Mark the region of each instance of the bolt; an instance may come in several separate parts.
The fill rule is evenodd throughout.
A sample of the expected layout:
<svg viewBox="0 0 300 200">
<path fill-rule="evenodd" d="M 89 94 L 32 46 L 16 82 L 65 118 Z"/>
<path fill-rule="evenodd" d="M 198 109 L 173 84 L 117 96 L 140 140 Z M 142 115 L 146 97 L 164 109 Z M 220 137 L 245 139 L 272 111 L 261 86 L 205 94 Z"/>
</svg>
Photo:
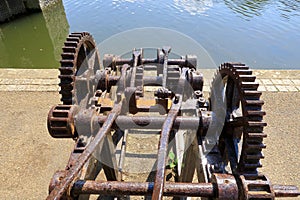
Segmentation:
<svg viewBox="0 0 300 200">
<path fill-rule="evenodd" d="M 169 46 L 165 46 L 162 48 L 162 52 L 165 54 L 169 54 L 171 50 L 171 47 Z"/>
<path fill-rule="evenodd" d="M 205 98 L 201 97 L 199 97 L 198 100 L 199 105 L 202 106 L 206 103 L 206 102 Z"/>
<path fill-rule="evenodd" d="M 102 90 L 97 90 L 95 95 L 96 97 L 100 97 L 102 94 Z"/>
<path fill-rule="evenodd" d="M 180 98 L 180 97 L 177 93 L 175 96 L 174 103 L 178 103 L 178 102 Z"/>
<path fill-rule="evenodd" d="M 202 91 L 198 90 L 197 90 L 193 92 L 195 93 L 194 94 L 196 97 L 197 98 L 203 97 L 203 95 Z"/>
<path fill-rule="evenodd" d="M 117 102 L 120 102 L 121 100 L 121 93 L 117 93 Z"/>
</svg>

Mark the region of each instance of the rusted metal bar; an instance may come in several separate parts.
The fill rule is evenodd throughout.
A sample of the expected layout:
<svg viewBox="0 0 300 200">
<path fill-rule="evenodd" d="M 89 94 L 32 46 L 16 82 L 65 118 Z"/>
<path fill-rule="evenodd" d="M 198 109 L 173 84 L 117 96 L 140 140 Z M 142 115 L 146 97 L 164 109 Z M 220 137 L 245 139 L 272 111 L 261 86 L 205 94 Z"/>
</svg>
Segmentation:
<svg viewBox="0 0 300 200">
<path fill-rule="evenodd" d="M 300 192 L 297 186 L 291 185 L 273 185 L 273 189 L 276 197 L 296 197 L 300 196 Z"/>
<path fill-rule="evenodd" d="M 201 197 L 218 198 L 237 199 L 238 194 L 237 186 L 234 177 L 227 176 L 227 178 L 223 179 L 218 179 L 219 181 L 212 183 L 166 183 L 164 187 L 163 194 L 165 196 L 178 196 Z M 106 181 L 91 181 L 79 180 L 74 183 L 72 190 L 72 195 L 75 196 L 82 194 L 91 194 L 112 195 L 116 196 L 121 195 L 151 195 L 153 191 L 154 187 L 154 182 L 128 182 Z M 273 185 L 274 192 L 276 197 L 296 197 L 300 195 L 299 189 L 295 186 L 286 185 Z"/>
<path fill-rule="evenodd" d="M 179 95 L 174 97 L 174 100 L 171 108 L 164 123 L 162 127 L 160 142 L 159 146 L 157 162 L 157 170 L 155 178 L 155 182 L 153 192 L 152 200 L 161 200 L 163 196 L 165 177 L 165 169 L 167 156 L 168 144 L 169 140 L 170 132 L 174 123 L 175 119 L 178 114 L 181 105 L 182 99 L 182 97 L 183 96 Z M 180 98 L 178 99 L 175 98 Z"/>
<path fill-rule="evenodd" d="M 74 196 L 82 194 L 91 194 L 112 195 L 116 196 L 121 195 L 151 195 L 154 189 L 154 182 L 126 182 L 104 181 L 106 182 L 98 181 L 88 181 L 80 180 L 75 182 L 72 189 L 72 193 Z M 166 183 L 163 191 L 163 195 L 168 196 L 187 196 L 202 197 L 211 197 L 211 198 L 215 197 L 215 189 L 212 183 Z"/>
<path fill-rule="evenodd" d="M 113 123 L 121 111 L 121 107 L 122 105 L 123 104 L 119 103 L 114 106 L 112 112 L 108 115 L 107 119 L 101 128 L 98 132 L 95 137 L 91 142 L 86 148 L 84 152 L 80 155 L 78 159 L 75 163 L 70 169 L 64 178 L 59 183 L 51 192 L 47 198 L 47 200 L 51 200 L 53 199 L 57 200 L 62 198 L 73 181 L 77 176 L 85 164 L 91 156 L 99 144 L 110 130 Z"/>
<path fill-rule="evenodd" d="M 122 129 L 122 130 L 127 129 L 136 129 L 140 128 L 147 129 L 157 129 L 158 127 L 162 127 L 163 124 L 166 118 L 165 116 L 129 116 L 119 115 L 113 124 L 112 128 L 116 129 L 118 127 Z M 189 129 L 196 130 L 196 129 L 209 126 L 210 121 L 208 120 L 203 120 L 198 117 L 186 116 L 177 116 L 175 119 L 173 126 L 174 129 Z M 108 116 L 97 116 L 96 121 L 97 119 L 98 123 L 102 124 L 106 121 L 107 117 Z M 202 118 L 204 117 L 206 119 L 205 115 Z"/>
<path fill-rule="evenodd" d="M 171 109 L 169 111 L 166 119 L 162 127 L 158 152 L 157 165 L 157 170 L 155 178 L 154 188 L 153 193 L 152 200 L 161 200 L 163 196 L 163 193 L 165 181 L 165 168 L 167 160 L 167 155 L 169 139 L 170 133 L 172 129 L 172 127 L 181 107 L 183 99 L 183 91 L 185 87 L 185 74 L 186 70 L 182 70 L 182 75 L 181 73 L 175 94 L 173 98 Z M 166 56 L 170 52 L 170 48 L 165 48 L 167 49 L 163 49 L 163 50 Z M 167 72 L 165 70 L 163 76 L 165 77 Z"/>
</svg>

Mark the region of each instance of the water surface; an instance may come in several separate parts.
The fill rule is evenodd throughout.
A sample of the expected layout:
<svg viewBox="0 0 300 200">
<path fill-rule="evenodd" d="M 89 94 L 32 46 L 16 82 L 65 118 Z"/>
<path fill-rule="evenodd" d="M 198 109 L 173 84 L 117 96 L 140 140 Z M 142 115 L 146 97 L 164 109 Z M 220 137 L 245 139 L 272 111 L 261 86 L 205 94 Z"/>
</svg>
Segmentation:
<svg viewBox="0 0 300 200">
<path fill-rule="evenodd" d="M 70 27 L 68 31 L 88 31 L 93 35 L 98 44 L 115 34 L 137 28 L 150 27 L 160 27 L 177 31 L 198 42 L 218 65 L 223 62 L 230 61 L 237 61 L 246 63 L 253 68 L 266 69 L 300 69 L 299 59 L 300 45 L 300 0 L 201 0 L 166 0 L 162 1 L 142 0 L 87 0 L 83 1 L 77 0 L 63 0 L 64 10 Z M 57 61 L 59 57 L 56 51 L 53 56 Z M 139 39 L 147 40 L 147 38 L 140 34 Z M 38 63 L 39 67 L 48 67 L 48 66 Z M 118 44 L 111 49 L 119 49 Z M 123 42 L 121 45 L 126 47 L 126 42 Z M 1 40 L 0 42 L 0 53 L 1 51 Z"/>
</svg>

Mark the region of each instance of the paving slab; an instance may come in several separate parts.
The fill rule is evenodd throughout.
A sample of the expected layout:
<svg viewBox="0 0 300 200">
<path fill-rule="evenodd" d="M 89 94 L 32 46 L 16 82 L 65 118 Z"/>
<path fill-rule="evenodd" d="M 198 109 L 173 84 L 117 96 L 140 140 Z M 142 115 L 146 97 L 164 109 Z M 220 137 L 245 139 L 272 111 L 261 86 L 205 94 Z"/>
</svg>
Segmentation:
<svg viewBox="0 0 300 200">
<path fill-rule="evenodd" d="M 40 81 L 43 83 L 30 84 L 33 78 L 29 74 L 28 70 L 14 70 L 0 69 L 0 107 L 1 111 L 0 120 L 0 175 L 1 179 L 0 184 L 0 199 L 45 199 L 48 193 L 48 184 L 55 170 L 63 170 L 67 162 L 74 143 L 71 139 L 53 139 L 48 135 L 46 121 L 48 112 L 52 106 L 58 104 L 60 96 L 57 92 L 58 88 L 55 81 L 58 74 L 57 70 L 49 70 L 49 72 L 43 72 L 39 70 L 30 70 L 30 74 L 34 74 L 35 80 L 46 79 L 50 82 Z M 261 80 L 264 88 L 268 92 L 263 92 L 262 99 L 266 102 L 263 108 L 268 113 L 264 118 L 268 125 L 264 131 L 269 135 L 265 140 L 267 147 L 263 152 L 266 158 L 262 161 L 263 167 L 260 171 L 268 175 L 272 183 L 298 185 L 300 188 L 300 172 L 299 168 L 300 164 L 300 136 L 299 132 L 300 128 L 300 84 L 299 71 L 275 73 L 276 77 L 267 76 L 266 70 L 261 70 L 257 75 L 258 79 L 264 79 L 271 80 L 272 77 L 282 80 L 279 85 Z M 5 84 L 6 80 L 12 81 L 16 75 L 18 80 L 24 80 L 23 85 L 13 84 Z M 133 149 L 128 157 L 132 158 L 133 153 L 140 152 Z M 209 70 L 204 72 L 208 76 L 214 73 Z M 279 86 L 285 86 L 284 92 L 280 92 Z M 293 83 L 293 90 L 287 88 Z M 300 198 L 281 198 L 284 199 L 300 199 Z M 209 89 L 207 84 L 204 88 Z M 137 178 L 142 175 L 136 174 Z"/>
<path fill-rule="evenodd" d="M 58 91 L 59 89 L 58 85 L 59 81 L 58 76 L 60 72 L 56 69 L 0 69 L 0 91 Z M 257 77 L 256 81 L 260 84 L 258 91 L 277 92 L 300 91 L 300 70 L 253 70 L 253 74 Z M 217 70 L 211 69 L 199 69 L 203 73 L 204 81 L 204 91 L 209 93 L 210 89 L 210 84 L 214 75 Z"/>
</svg>

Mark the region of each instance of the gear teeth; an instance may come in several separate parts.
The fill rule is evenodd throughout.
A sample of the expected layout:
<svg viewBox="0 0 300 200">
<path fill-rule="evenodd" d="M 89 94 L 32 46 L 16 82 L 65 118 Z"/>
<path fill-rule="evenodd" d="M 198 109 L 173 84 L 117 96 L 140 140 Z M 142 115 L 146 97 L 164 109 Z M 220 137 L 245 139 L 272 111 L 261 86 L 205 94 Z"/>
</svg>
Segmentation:
<svg viewBox="0 0 300 200">
<path fill-rule="evenodd" d="M 60 80 L 59 86 L 60 86 L 61 101 L 66 105 L 69 105 L 75 102 L 73 98 L 74 94 L 75 86 L 74 84 L 77 70 L 77 59 L 79 52 L 80 47 L 86 43 L 87 42 L 91 45 L 91 49 L 95 49 L 96 45 L 92 37 L 89 33 L 85 32 L 79 33 L 75 32 L 70 34 L 69 35 L 64 43 L 63 52 L 61 55 L 61 59 L 60 61 L 61 67 L 59 68 L 60 74 L 59 76 Z M 97 54 L 98 56 L 98 51 Z"/>
<path fill-rule="evenodd" d="M 71 60 L 73 60 L 75 58 L 75 54 L 73 53 L 65 52 L 61 54 L 62 59 Z"/>
<path fill-rule="evenodd" d="M 264 103 L 260 98 L 263 92 L 257 91 L 259 84 L 255 82 L 256 78 L 252 73 L 252 72 L 247 65 L 240 63 L 223 63 L 219 68 L 219 74 L 223 77 L 228 76 L 235 81 L 235 85 L 238 89 L 240 100 L 242 105 L 243 115 L 247 120 L 243 130 L 243 146 L 242 151 L 238 165 L 238 173 L 254 180 L 256 180 L 258 176 L 257 168 L 261 167 L 260 159 L 263 159 L 262 149 L 266 148 L 266 144 L 263 144 L 263 139 L 268 136 L 263 132 L 263 128 L 267 125 L 263 120 L 263 116 L 267 113 L 261 109 Z M 213 85 L 215 80 L 218 75 L 215 75 L 212 84 Z M 213 90 L 211 87 L 211 94 Z"/>
<path fill-rule="evenodd" d="M 244 82 L 246 81 L 250 82 L 254 82 L 256 80 L 256 76 L 250 75 L 241 75 L 240 74 L 239 79 Z"/>
<path fill-rule="evenodd" d="M 266 146 L 266 145 L 262 143 L 254 144 L 247 143 L 246 145 L 248 149 L 247 151 L 252 152 L 254 150 L 259 150 L 259 151 L 267 147 Z"/>
<path fill-rule="evenodd" d="M 248 133 L 248 137 L 251 139 L 252 138 L 258 139 L 256 138 L 266 138 L 267 136 L 267 134 L 263 133 Z"/>
<path fill-rule="evenodd" d="M 60 83 L 59 86 L 61 87 L 61 91 L 62 90 L 72 91 L 74 88 L 73 83 L 67 84 Z"/>
<path fill-rule="evenodd" d="M 72 75 L 74 72 L 74 68 L 70 67 L 60 67 L 59 70 L 61 73 L 68 75 Z"/>
<path fill-rule="evenodd" d="M 251 106 L 252 105 L 260 106 L 264 105 L 264 101 L 260 100 L 246 100 L 246 104 Z"/>
<path fill-rule="evenodd" d="M 252 82 L 241 82 L 241 85 L 242 89 L 247 90 L 257 90 L 259 85 L 258 83 Z"/>
<path fill-rule="evenodd" d="M 60 63 L 61 63 L 61 67 L 74 67 L 74 61 L 72 60 L 61 60 Z"/>
<path fill-rule="evenodd" d="M 74 125 L 73 116 L 75 109 L 75 107 L 70 105 L 58 105 L 53 107 L 52 108 L 49 112 L 47 121 L 48 131 L 51 136 L 55 138 L 77 138 Z"/>
<path fill-rule="evenodd" d="M 246 155 L 246 158 L 249 160 L 258 160 L 264 158 L 264 155 L 260 152 L 256 154 L 250 154 Z"/>
<path fill-rule="evenodd" d="M 248 110 L 247 112 L 246 110 L 246 115 L 249 116 L 262 116 L 266 115 L 266 112 L 265 111 L 257 110 Z"/>
<path fill-rule="evenodd" d="M 65 44 L 64 45 L 67 47 L 77 47 L 77 42 L 75 41 L 67 41 L 63 43 Z"/>
<path fill-rule="evenodd" d="M 76 37 L 67 37 L 66 40 L 69 41 L 73 41 L 78 43 L 80 40 L 80 38 Z"/>
<path fill-rule="evenodd" d="M 237 69 L 234 71 L 240 75 L 252 75 L 252 71 L 251 70 L 243 69 Z"/>
<path fill-rule="evenodd" d="M 76 53 L 76 48 L 74 47 L 66 46 L 62 48 L 63 52 L 70 53 Z"/>
<path fill-rule="evenodd" d="M 242 63 L 229 63 L 231 68 L 237 69 L 240 70 L 247 70 L 250 68 L 248 66 Z"/>
<path fill-rule="evenodd" d="M 75 77 L 71 75 L 59 75 L 58 77 L 60 78 L 63 83 L 64 81 L 64 80 L 68 82 L 69 80 L 71 82 L 75 80 Z"/>
<path fill-rule="evenodd" d="M 239 65 L 234 65 L 234 68 L 240 70 L 248 70 L 249 68 L 249 67 L 244 65 L 243 67 L 243 65 L 237 66 Z"/>
<path fill-rule="evenodd" d="M 245 168 L 250 169 L 252 169 L 261 168 L 262 166 L 260 162 L 256 163 L 249 163 L 245 164 Z"/>
<path fill-rule="evenodd" d="M 243 93 L 245 96 L 250 97 L 254 97 L 259 98 L 262 94 L 262 92 L 254 90 L 244 90 Z"/>
<path fill-rule="evenodd" d="M 240 179 L 244 189 L 244 193 L 242 199 L 256 200 L 260 200 L 264 199 L 269 200 L 273 200 L 275 199 L 275 195 L 273 190 L 272 190 L 270 182 L 265 176 L 261 175 L 254 176 L 250 174 L 246 174 L 248 175 L 244 175 L 240 176 Z"/>
<path fill-rule="evenodd" d="M 228 66 L 236 68 L 236 67 L 241 66 L 246 66 L 246 64 L 239 62 L 229 62 L 231 63 L 226 63 Z"/>
<path fill-rule="evenodd" d="M 267 126 L 267 123 L 260 121 L 249 121 L 248 124 L 249 127 L 262 127 Z"/>
<path fill-rule="evenodd" d="M 68 90 L 64 89 L 66 90 L 60 90 L 59 93 L 64 96 L 66 97 L 70 97 L 68 98 L 73 97 L 69 94 L 74 90 Z"/>
</svg>

